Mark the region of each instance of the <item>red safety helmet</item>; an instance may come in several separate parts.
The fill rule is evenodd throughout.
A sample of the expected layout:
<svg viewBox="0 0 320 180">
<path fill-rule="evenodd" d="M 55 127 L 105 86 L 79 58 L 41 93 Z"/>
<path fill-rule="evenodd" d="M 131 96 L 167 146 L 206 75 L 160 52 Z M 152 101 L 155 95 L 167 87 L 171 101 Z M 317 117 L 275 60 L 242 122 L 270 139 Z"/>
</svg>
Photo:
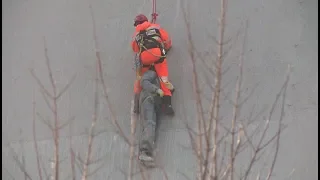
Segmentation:
<svg viewBox="0 0 320 180">
<path fill-rule="evenodd" d="M 143 23 L 144 22 L 148 21 L 148 19 L 145 15 L 141 14 L 140 14 L 136 16 L 134 20 L 134 26 L 136 26 Z"/>
</svg>

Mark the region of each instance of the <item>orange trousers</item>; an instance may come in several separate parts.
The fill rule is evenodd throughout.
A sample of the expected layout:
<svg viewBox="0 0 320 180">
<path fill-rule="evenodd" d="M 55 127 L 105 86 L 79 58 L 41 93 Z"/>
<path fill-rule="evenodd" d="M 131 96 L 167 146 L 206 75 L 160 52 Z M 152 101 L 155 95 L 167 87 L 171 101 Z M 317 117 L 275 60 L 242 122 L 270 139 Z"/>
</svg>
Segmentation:
<svg viewBox="0 0 320 180">
<path fill-rule="evenodd" d="M 157 74 L 160 79 L 160 88 L 163 90 L 164 94 L 164 95 L 171 96 L 172 96 L 170 89 L 168 89 L 164 81 L 163 80 L 167 81 L 169 73 L 168 72 L 168 66 L 166 58 L 165 58 L 163 62 L 158 64 L 154 64 L 154 67 Z M 151 65 L 160 59 L 161 55 L 161 51 L 160 48 L 154 48 L 142 52 L 140 55 L 140 59 L 143 65 Z M 139 93 L 141 91 L 140 82 L 141 81 L 136 81 L 134 87 L 134 91 L 135 93 Z M 141 76 L 150 68 L 148 67 L 143 67 L 141 71 Z"/>
</svg>

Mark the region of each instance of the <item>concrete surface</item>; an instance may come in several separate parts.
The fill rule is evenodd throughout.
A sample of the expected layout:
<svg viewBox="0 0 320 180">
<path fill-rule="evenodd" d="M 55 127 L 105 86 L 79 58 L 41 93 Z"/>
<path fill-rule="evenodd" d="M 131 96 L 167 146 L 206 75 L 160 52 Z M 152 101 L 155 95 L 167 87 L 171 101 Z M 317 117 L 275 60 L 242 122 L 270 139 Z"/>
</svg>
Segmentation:
<svg viewBox="0 0 320 180">
<path fill-rule="evenodd" d="M 37 103 L 37 111 L 48 119 L 51 115 L 28 68 L 33 68 L 46 87 L 50 87 L 45 64 L 42 36 L 46 37 L 51 64 L 58 88 L 63 88 L 75 73 L 77 77 L 71 87 L 59 102 L 59 111 L 61 119 L 76 118 L 72 127 L 73 147 L 82 156 L 86 148 L 87 140 L 85 133 L 90 126 L 93 109 L 93 90 L 94 62 L 95 58 L 92 25 L 89 8 L 89 1 L 79 0 L 18 0 L 14 1 L 4 0 L 2 6 L 2 38 L 2 81 L 2 158 L 2 179 L 22 179 L 23 175 L 12 159 L 12 151 L 8 148 L 9 144 L 19 154 L 24 153 L 26 157 L 27 169 L 34 179 L 38 180 L 32 134 L 32 104 L 33 96 Z M 318 23 L 318 0 L 246 0 L 244 1 L 230 1 L 227 16 L 227 36 L 235 36 L 245 18 L 249 17 L 250 26 L 248 30 L 248 37 L 245 61 L 245 74 L 244 85 L 250 89 L 259 81 L 259 86 L 242 111 L 243 117 L 247 117 L 254 103 L 259 110 L 266 105 L 271 104 L 283 81 L 288 62 L 294 66 L 288 91 L 285 124 L 290 125 L 283 134 L 280 152 L 273 179 L 314 180 L 318 179 L 318 93 Z M 173 102 L 177 115 L 171 119 L 163 119 L 160 126 L 159 145 L 159 158 L 164 165 L 170 179 L 185 179 L 180 173 L 185 173 L 192 179 L 195 167 L 192 154 L 183 146 L 189 146 L 189 140 L 184 127 L 184 121 L 194 122 L 195 116 L 194 98 L 192 88 L 191 67 L 187 52 L 185 29 L 178 1 L 163 0 L 158 2 L 157 7 L 159 14 L 158 22 L 169 31 L 173 39 L 174 46 L 168 57 L 170 76 L 177 89 Z M 151 14 L 151 1 L 142 0 L 128 1 L 121 0 L 115 1 L 90 0 L 93 6 L 101 55 L 103 60 L 104 76 L 108 84 L 108 90 L 119 121 L 125 132 L 129 133 L 130 119 L 130 104 L 132 97 L 133 74 L 131 70 L 133 54 L 130 50 L 129 43 L 133 30 L 133 17 L 139 12 Z M 98 130 L 108 130 L 96 138 L 94 150 L 96 158 L 101 157 L 105 165 L 91 179 L 125 179 L 120 169 L 126 170 L 127 166 L 128 148 L 116 134 L 108 121 L 109 113 L 105 102 L 101 100 Z M 214 48 L 213 43 L 205 34 L 217 35 L 217 18 L 219 14 L 219 1 L 191 1 L 191 23 L 195 44 L 201 53 Z M 48 160 L 52 157 L 53 147 L 50 130 L 37 119 L 37 138 L 44 165 L 50 173 L 50 164 Z M 69 128 L 64 128 L 61 133 L 61 152 L 62 160 L 61 177 L 68 177 L 70 173 L 68 155 L 68 140 Z M 227 119 L 230 115 L 230 105 L 224 104 L 222 114 Z M 227 72 L 225 81 L 235 79 L 237 70 Z M 237 54 L 232 52 L 225 64 L 232 64 Z M 150 179 L 161 179 L 160 172 L 156 170 Z"/>
</svg>

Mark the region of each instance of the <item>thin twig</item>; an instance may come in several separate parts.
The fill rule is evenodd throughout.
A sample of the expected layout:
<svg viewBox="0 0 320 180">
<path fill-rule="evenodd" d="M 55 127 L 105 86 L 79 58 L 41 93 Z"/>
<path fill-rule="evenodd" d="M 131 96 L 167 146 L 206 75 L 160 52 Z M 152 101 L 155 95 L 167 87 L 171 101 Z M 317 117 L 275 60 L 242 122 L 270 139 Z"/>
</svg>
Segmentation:
<svg viewBox="0 0 320 180">
<path fill-rule="evenodd" d="M 234 166 L 236 155 L 234 144 L 235 144 L 235 128 L 239 114 L 239 100 L 241 95 L 240 93 L 242 84 L 243 74 L 243 65 L 244 59 L 245 45 L 247 33 L 248 25 L 248 21 L 247 19 L 244 32 L 244 36 L 242 45 L 242 49 L 240 53 L 239 60 L 239 75 L 237 81 L 235 93 L 236 93 L 235 98 L 235 100 L 233 110 L 233 116 L 231 128 L 231 137 L 230 156 L 230 180 L 234 180 Z M 239 147 L 240 142 L 239 142 L 237 147 Z"/>
<path fill-rule="evenodd" d="M 30 175 L 27 171 L 25 166 L 23 164 L 19 159 L 18 155 L 17 154 L 11 146 L 9 146 L 10 149 L 10 153 L 14 154 L 12 156 L 12 157 L 15 162 L 19 168 L 22 173 L 24 174 L 25 178 L 30 179 L 28 180 L 32 180 L 32 179 Z"/>
<path fill-rule="evenodd" d="M 54 173 L 53 179 L 58 180 L 59 178 L 59 129 L 58 131 L 59 123 L 58 113 L 57 96 L 57 90 L 55 81 L 53 77 L 52 69 L 51 69 L 47 46 L 45 37 L 43 37 L 44 45 L 45 56 L 47 69 L 48 70 L 49 78 L 52 88 L 53 94 L 48 97 L 51 97 L 53 101 L 53 111 L 54 127 L 53 131 L 54 145 L 54 171 L 53 169 Z M 43 89 L 42 89 L 43 91 L 45 90 Z"/>
<path fill-rule="evenodd" d="M 212 134 L 213 138 L 213 144 L 214 146 L 212 156 L 212 165 L 209 177 L 213 177 L 213 180 L 216 180 L 218 177 L 218 165 L 217 167 L 218 156 L 217 152 L 218 146 L 217 141 L 218 143 L 218 125 L 219 117 L 220 101 L 220 97 L 222 73 L 222 68 L 224 47 L 223 44 L 224 40 L 225 26 L 226 6 L 227 0 L 221 0 L 221 8 L 219 24 L 219 37 L 218 46 L 217 63 L 216 61 L 217 66 L 213 67 L 216 69 L 215 84 L 215 91 L 213 92 L 214 96 L 213 100 L 215 101 L 214 108 L 214 114 L 213 119 L 214 121 L 213 126 L 213 130 Z"/>
<path fill-rule="evenodd" d="M 94 138 L 94 132 L 98 117 L 98 102 L 99 104 L 98 95 L 99 82 L 98 73 L 98 62 L 96 62 L 96 65 L 97 69 L 95 72 L 95 82 L 94 101 L 94 110 L 92 117 L 92 121 L 91 126 L 89 131 L 88 146 L 86 155 L 86 159 L 83 165 L 82 180 L 86 180 L 89 175 L 89 166 L 91 162 L 92 154 L 92 149 Z"/>
<path fill-rule="evenodd" d="M 111 102 L 110 101 L 109 96 L 107 90 L 108 89 L 106 83 L 104 79 L 103 73 L 102 62 L 98 46 L 98 42 L 96 32 L 96 25 L 92 7 L 93 6 L 89 5 L 91 17 L 92 19 L 93 37 L 95 44 L 95 52 L 97 63 L 97 69 L 100 80 L 100 82 L 102 86 L 103 91 L 103 95 L 108 107 L 109 111 L 111 115 L 112 123 L 113 124 L 120 135 L 125 141 L 126 143 L 130 144 L 130 140 L 125 134 L 120 126 L 115 113 L 112 107 L 113 107 Z"/>
<path fill-rule="evenodd" d="M 134 101 L 132 101 L 131 104 L 131 111 L 130 109 L 131 115 L 131 133 L 130 150 L 130 156 L 129 163 L 128 176 L 128 180 L 132 180 L 133 176 L 134 162 L 135 150 L 134 146 L 135 142 L 136 123 L 137 123 L 137 115 L 133 113 L 133 107 Z"/>
<path fill-rule="evenodd" d="M 246 170 L 243 180 L 247 180 L 253 165 L 256 161 L 256 158 L 258 154 L 262 149 L 261 150 L 263 140 L 265 139 L 265 136 L 268 130 L 270 125 L 270 121 L 275 110 L 277 104 L 279 100 L 281 95 L 283 94 L 286 89 L 289 79 L 289 74 L 290 76 L 289 72 L 286 77 L 287 77 L 281 88 L 279 92 L 276 96 L 276 98 L 272 105 L 269 115 L 267 119 L 266 124 L 261 136 L 260 137 L 258 144 L 255 149 L 254 153 L 250 161 L 249 165 Z M 280 133 L 278 132 L 277 131 L 277 136 L 280 136 Z M 280 117 L 280 121 L 282 121 L 282 118 L 284 117 Z M 281 132 L 282 128 L 282 125 L 280 128 L 280 132 Z M 277 141 L 278 139 L 280 137 L 277 137 Z M 282 113 L 281 115 L 283 115 Z M 271 143 L 270 141 L 269 143 Z M 265 145 L 264 147 L 266 147 Z M 279 129 L 278 130 L 279 132 Z"/>
<path fill-rule="evenodd" d="M 69 148 L 70 158 L 71 172 L 72 180 L 76 180 L 75 167 L 75 154 L 73 150 L 72 143 L 72 127 L 70 123 L 69 125 Z"/>
<path fill-rule="evenodd" d="M 113 109 L 108 95 L 106 83 L 104 79 L 103 73 L 102 62 L 98 46 L 98 40 L 96 32 L 96 24 L 93 11 L 92 6 L 93 5 L 89 4 L 90 13 L 92 21 L 93 34 L 93 38 L 95 43 L 96 66 L 96 78 L 97 82 L 96 83 L 100 82 L 102 87 L 103 93 L 104 98 L 107 104 L 109 111 L 111 115 L 112 125 L 116 127 L 115 128 L 118 134 L 123 138 L 126 143 L 130 145 L 132 143 L 131 139 L 127 137 L 120 126 L 115 113 Z M 83 172 L 83 180 L 85 180 L 84 178 L 85 173 L 87 173 L 88 172 Z M 88 141 L 92 143 L 92 139 Z M 98 88 L 95 90 L 98 91 Z M 95 119 L 93 122 L 96 121 Z"/>
<path fill-rule="evenodd" d="M 288 66 L 288 70 L 285 83 L 285 87 L 283 92 L 282 99 L 281 112 L 279 121 L 277 134 L 278 134 L 276 142 L 276 148 L 273 160 L 267 177 L 266 180 L 270 180 L 271 176 L 275 166 L 278 155 L 278 153 L 280 145 L 280 139 L 282 127 L 282 122 L 285 115 L 284 112 L 285 101 L 286 97 L 286 93 L 288 85 L 288 84 L 290 77 L 291 68 L 292 67 Z"/>
<path fill-rule="evenodd" d="M 36 136 L 36 103 L 34 98 L 35 98 L 33 95 L 33 112 L 32 110 L 33 114 L 33 133 L 34 147 L 36 155 L 37 165 L 38 175 L 40 180 L 44 179 L 42 177 L 42 173 L 40 163 L 40 155 L 38 150 L 38 146 Z"/>
</svg>

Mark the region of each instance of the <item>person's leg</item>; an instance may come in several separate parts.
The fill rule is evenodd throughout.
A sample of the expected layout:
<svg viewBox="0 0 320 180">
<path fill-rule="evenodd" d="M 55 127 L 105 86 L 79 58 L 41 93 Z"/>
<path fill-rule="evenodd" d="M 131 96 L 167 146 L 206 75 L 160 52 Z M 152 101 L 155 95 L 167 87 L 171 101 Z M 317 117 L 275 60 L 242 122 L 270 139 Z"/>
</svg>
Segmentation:
<svg viewBox="0 0 320 180">
<path fill-rule="evenodd" d="M 164 83 L 165 87 L 171 91 L 171 93 L 174 89 L 173 85 L 171 83 L 168 78 L 169 76 L 168 68 L 167 59 L 163 59 L 165 60 L 161 63 L 157 64 L 155 64 L 155 68 L 158 75 L 162 83 Z"/>
<path fill-rule="evenodd" d="M 155 48 L 142 52 L 140 55 L 141 63 L 145 65 L 152 65 L 152 64 L 157 62 L 162 56 L 162 54 L 160 48 Z M 173 86 L 168 79 L 168 67 L 166 57 L 163 62 L 158 64 L 154 64 L 154 66 L 156 69 L 158 75 L 161 79 L 165 84 L 168 89 L 173 92 L 174 91 L 174 87 Z M 162 90 L 166 91 L 165 89 Z"/>
<path fill-rule="evenodd" d="M 163 102 L 164 108 L 165 113 L 169 115 L 173 115 L 174 113 L 174 112 L 171 101 L 172 94 L 171 89 L 167 88 L 171 86 L 168 85 L 171 84 L 168 80 L 168 68 L 166 58 L 162 63 L 156 64 L 155 63 L 155 68 L 158 75 L 160 79 L 160 84 L 161 88 L 164 92 Z"/>
<path fill-rule="evenodd" d="M 155 103 L 153 97 L 149 95 L 146 96 L 147 92 L 142 91 L 140 95 L 141 96 L 140 101 L 140 108 L 141 118 L 140 120 L 142 129 L 140 141 L 140 152 L 144 152 L 147 155 L 152 157 L 153 150 L 154 150 L 156 127 L 156 118 Z"/>
<path fill-rule="evenodd" d="M 174 113 L 171 102 L 171 97 L 172 95 L 171 90 L 173 90 L 173 87 L 171 83 L 168 80 L 168 74 L 169 76 L 168 69 L 167 61 L 165 58 L 163 62 L 158 64 L 154 64 L 154 67 L 159 77 L 161 82 L 160 85 L 161 88 L 164 92 L 164 112 L 169 115 L 173 115 Z M 154 63 L 159 60 L 159 59 L 161 56 L 161 52 L 159 48 L 154 48 L 147 51 L 142 52 L 140 55 L 141 60 L 142 64 L 150 64 Z M 172 89 L 167 88 L 170 87 L 172 88 Z"/>
<path fill-rule="evenodd" d="M 134 85 L 134 103 L 133 112 L 137 114 L 140 112 L 139 109 L 139 95 L 142 89 L 141 85 L 140 84 L 140 80 L 135 80 Z M 148 71 L 149 68 L 144 68 L 143 66 L 140 70 L 140 74 L 141 76 L 147 71 Z"/>
</svg>

